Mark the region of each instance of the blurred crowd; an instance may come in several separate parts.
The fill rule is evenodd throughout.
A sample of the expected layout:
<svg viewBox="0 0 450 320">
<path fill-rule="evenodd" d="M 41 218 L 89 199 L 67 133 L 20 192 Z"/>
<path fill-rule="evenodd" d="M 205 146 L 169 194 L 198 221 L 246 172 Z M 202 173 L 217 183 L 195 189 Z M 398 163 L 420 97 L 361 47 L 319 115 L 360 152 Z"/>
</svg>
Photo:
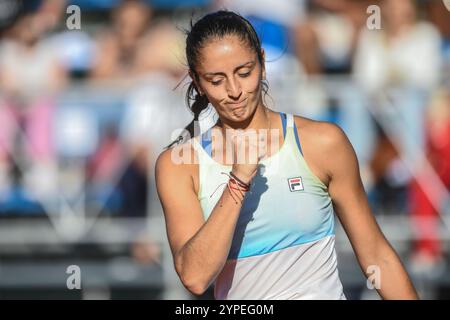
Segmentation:
<svg viewBox="0 0 450 320">
<path fill-rule="evenodd" d="M 192 118 L 183 98 L 187 76 L 184 54 L 184 31 L 201 13 L 224 8 L 237 11 L 249 19 L 261 37 L 266 54 L 269 89 L 274 109 L 336 123 L 345 130 L 357 153 L 364 185 L 375 214 L 409 215 L 415 232 L 412 254 L 422 265 L 439 263 L 443 257 L 443 248 L 439 236 L 440 214 L 450 209 L 444 197 L 432 197 L 450 189 L 450 12 L 440 0 L 266 0 L 150 1 L 126 0 L 120 1 L 0 0 L 0 217 L 45 216 L 46 210 L 57 207 L 62 192 L 66 199 L 75 199 L 84 193 L 86 212 L 121 217 L 145 217 L 161 213 L 153 182 L 154 161 L 163 147 L 169 144 Z M 141 261 L 156 260 L 157 249 L 139 244 L 134 255 Z M 66 10 L 71 5 L 79 5 L 81 15 L 79 28 L 70 29 L 67 22 L 77 11 Z M 203 115 L 203 121 L 213 118 L 214 112 L 210 107 Z M 429 183 L 430 174 L 437 179 L 438 183 Z M 369 19 L 380 24 L 369 24 Z"/>
</svg>

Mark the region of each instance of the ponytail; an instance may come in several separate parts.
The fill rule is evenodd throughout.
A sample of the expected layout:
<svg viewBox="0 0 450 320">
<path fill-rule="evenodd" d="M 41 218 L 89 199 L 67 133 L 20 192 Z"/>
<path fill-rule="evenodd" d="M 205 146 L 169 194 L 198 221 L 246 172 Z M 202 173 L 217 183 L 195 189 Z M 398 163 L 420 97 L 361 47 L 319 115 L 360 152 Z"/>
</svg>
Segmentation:
<svg viewBox="0 0 450 320">
<path fill-rule="evenodd" d="M 194 137 L 195 133 L 199 131 L 197 126 L 198 124 L 198 118 L 202 111 L 208 107 L 209 101 L 206 95 L 200 95 L 197 90 L 193 81 L 189 85 L 186 96 L 186 103 L 192 112 L 194 117 L 192 121 L 186 126 L 181 134 L 177 138 L 177 139 L 170 143 L 166 148 L 167 149 L 171 148 L 175 144 L 186 142 L 190 138 Z"/>
</svg>

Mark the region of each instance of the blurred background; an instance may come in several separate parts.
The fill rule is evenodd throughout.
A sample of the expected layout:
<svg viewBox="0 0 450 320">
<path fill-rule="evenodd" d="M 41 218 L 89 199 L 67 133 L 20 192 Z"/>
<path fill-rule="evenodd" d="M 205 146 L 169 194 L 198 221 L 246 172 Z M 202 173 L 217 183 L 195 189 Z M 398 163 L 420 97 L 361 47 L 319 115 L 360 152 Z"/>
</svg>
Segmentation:
<svg viewBox="0 0 450 320">
<path fill-rule="evenodd" d="M 154 163 L 157 156 L 193 117 L 184 102 L 187 70 L 184 55 L 184 32 L 201 14 L 224 8 L 237 11 L 253 23 L 262 40 L 266 55 L 271 109 L 336 123 L 346 132 L 357 153 L 364 185 L 374 213 L 387 237 L 399 254 L 423 299 L 450 299 L 450 196 L 450 13 L 441 0 L 156 0 L 83 0 L 75 1 L 53 0 L 0 0 L 0 299 L 212 299 L 212 287 L 201 298 L 190 295 L 182 286 L 175 273 L 166 237 L 164 221 L 154 184 Z M 375 290 L 369 290 L 343 230 L 338 223 L 336 244 L 341 278 L 348 299 L 378 299 Z M 81 289 L 68 290 L 71 265 L 79 266 L 81 273 Z M 214 110 L 208 108 L 202 116 L 203 122 L 214 118 Z"/>
</svg>

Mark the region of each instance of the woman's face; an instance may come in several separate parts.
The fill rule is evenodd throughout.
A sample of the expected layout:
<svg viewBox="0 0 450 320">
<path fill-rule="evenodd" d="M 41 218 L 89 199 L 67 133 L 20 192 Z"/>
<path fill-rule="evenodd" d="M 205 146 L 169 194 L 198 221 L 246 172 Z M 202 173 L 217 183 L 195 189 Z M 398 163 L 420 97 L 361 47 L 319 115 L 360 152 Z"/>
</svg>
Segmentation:
<svg viewBox="0 0 450 320">
<path fill-rule="evenodd" d="M 256 53 L 250 49 L 248 45 L 236 36 L 227 36 L 223 38 L 212 40 L 203 47 L 200 52 L 199 62 L 196 68 L 199 78 L 196 84 L 202 94 L 205 94 L 210 102 L 215 108 L 221 119 L 225 119 L 229 122 L 240 122 L 246 120 L 253 114 L 261 100 L 262 96 L 261 93 L 262 89 L 261 80 L 265 78 L 265 70 L 260 64 Z"/>
</svg>

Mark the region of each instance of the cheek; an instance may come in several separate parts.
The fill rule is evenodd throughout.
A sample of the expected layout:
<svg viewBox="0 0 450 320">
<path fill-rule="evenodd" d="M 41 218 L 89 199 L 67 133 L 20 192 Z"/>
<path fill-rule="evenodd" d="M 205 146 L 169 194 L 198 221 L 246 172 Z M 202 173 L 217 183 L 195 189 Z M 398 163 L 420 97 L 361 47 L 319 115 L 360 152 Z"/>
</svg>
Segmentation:
<svg viewBox="0 0 450 320">
<path fill-rule="evenodd" d="M 199 83 L 201 87 L 202 87 L 208 98 L 212 103 L 215 102 L 222 100 L 226 95 L 226 91 L 224 87 L 222 86 L 213 86 L 210 82 L 204 81 L 202 78 Z"/>
<path fill-rule="evenodd" d="M 261 85 L 261 81 L 260 81 L 259 77 L 254 79 L 253 80 L 249 85 L 250 85 L 250 89 L 255 93 L 259 93 L 262 87 Z"/>
<path fill-rule="evenodd" d="M 243 91 L 248 93 L 248 95 L 253 97 L 253 100 L 259 99 L 258 98 L 261 92 L 262 88 L 261 82 L 259 77 L 253 77 L 246 80 L 243 85 Z"/>
<path fill-rule="evenodd" d="M 209 99 L 211 103 L 218 102 L 219 102 L 227 98 L 227 93 L 224 87 L 220 86 L 221 87 L 211 87 L 207 89 L 208 99 Z"/>
</svg>

